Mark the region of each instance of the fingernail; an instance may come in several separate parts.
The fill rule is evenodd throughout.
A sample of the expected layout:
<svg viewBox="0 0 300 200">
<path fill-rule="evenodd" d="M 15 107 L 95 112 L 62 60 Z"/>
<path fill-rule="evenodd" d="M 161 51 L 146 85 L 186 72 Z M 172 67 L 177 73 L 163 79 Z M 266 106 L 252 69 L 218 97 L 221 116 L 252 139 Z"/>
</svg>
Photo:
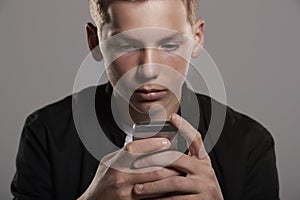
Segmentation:
<svg viewBox="0 0 300 200">
<path fill-rule="evenodd" d="M 136 160 L 133 164 L 135 168 L 139 168 L 141 165 L 141 161 L 140 160 Z"/>
<path fill-rule="evenodd" d="M 142 192 L 143 188 L 143 185 L 141 184 L 136 184 L 135 187 L 135 191 L 139 193 Z"/>
<path fill-rule="evenodd" d="M 168 145 L 169 141 L 167 140 L 162 140 L 162 145 L 165 145 L 163 146 Z"/>
</svg>

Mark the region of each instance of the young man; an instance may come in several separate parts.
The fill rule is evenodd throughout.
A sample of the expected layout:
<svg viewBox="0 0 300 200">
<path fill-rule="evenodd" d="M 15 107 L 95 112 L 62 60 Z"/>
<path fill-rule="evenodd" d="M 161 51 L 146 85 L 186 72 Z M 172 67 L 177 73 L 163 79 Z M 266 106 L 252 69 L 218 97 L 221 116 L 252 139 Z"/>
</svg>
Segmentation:
<svg viewBox="0 0 300 200">
<path fill-rule="evenodd" d="M 203 140 L 209 125 L 211 98 L 196 93 L 201 115 L 197 131 L 186 118 L 179 116 L 180 103 L 184 96 L 189 95 L 192 91 L 184 91 L 184 78 L 187 74 L 189 57 L 198 57 L 204 42 L 204 20 L 195 20 L 198 2 L 194 0 L 139 0 L 133 1 L 119 0 L 90 0 L 91 13 L 96 25 L 87 24 L 88 43 L 94 58 L 99 61 L 103 58 L 107 64 L 108 84 L 97 87 L 95 102 L 97 116 L 106 136 L 121 149 L 101 158 L 100 163 L 88 152 L 78 136 L 72 111 L 72 96 L 33 113 L 27 120 L 22 134 L 17 161 L 17 171 L 12 184 L 12 193 L 16 199 L 173 199 L 209 199 L 213 200 L 228 199 L 236 200 L 245 199 L 279 199 L 278 190 L 278 180 L 273 139 L 267 130 L 255 121 L 226 107 L 226 117 L 222 133 L 216 146 L 207 154 L 203 146 Z M 169 121 L 177 128 L 188 144 L 189 154 L 182 154 L 170 149 L 170 141 L 164 138 L 150 138 L 133 141 L 128 131 L 119 129 L 112 116 L 111 102 L 115 102 L 120 121 L 124 124 L 130 126 L 135 122 L 144 121 Z M 192 38 L 193 43 L 185 42 L 181 38 Z M 127 107 L 131 121 L 123 109 Z M 142 169 L 152 169 L 139 173 L 134 172 Z M 119 34 L 111 43 L 107 41 Z M 170 163 L 168 159 L 176 157 Z"/>
</svg>

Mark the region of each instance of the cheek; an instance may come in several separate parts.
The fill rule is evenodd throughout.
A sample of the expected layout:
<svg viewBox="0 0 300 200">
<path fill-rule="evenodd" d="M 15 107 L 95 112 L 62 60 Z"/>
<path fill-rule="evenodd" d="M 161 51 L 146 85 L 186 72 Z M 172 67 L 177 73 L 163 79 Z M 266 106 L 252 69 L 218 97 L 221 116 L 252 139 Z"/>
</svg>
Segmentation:
<svg viewBox="0 0 300 200">
<path fill-rule="evenodd" d="M 108 72 L 109 78 L 113 83 L 114 84 L 125 74 L 130 70 L 137 66 L 136 57 L 128 55 L 124 55 L 114 60 L 108 68 Z M 133 76 L 130 74 L 128 74 L 128 76 Z"/>
<path fill-rule="evenodd" d="M 163 64 L 170 67 L 171 68 L 181 75 L 181 76 L 186 77 L 188 67 L 188 61 L 181 57 L 177 55 L 173 55 L 166 58 L 165 57 L 165 62 Z"/>
</svg>

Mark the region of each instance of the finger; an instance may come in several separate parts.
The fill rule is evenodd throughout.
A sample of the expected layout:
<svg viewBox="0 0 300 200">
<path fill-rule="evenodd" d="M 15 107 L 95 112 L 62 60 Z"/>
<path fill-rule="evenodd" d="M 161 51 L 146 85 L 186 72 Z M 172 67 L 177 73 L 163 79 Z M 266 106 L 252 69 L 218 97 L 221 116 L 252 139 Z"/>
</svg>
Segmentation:
<svg viewBox="0 0 300 200">
<path fill-rule="evenodd" d="M 190 153 L 192 156 L 196 156 L 198 159 L 202 159 L 206 157 L 207 155 L 207 153 L 203 144 L 202 138 L 200 133 L 193 127 L 184 119 L 177 114 L 175 113 L 173 113 L 170 118 L 171 123 L 176 127 L 187 142 Z"/>
<path fill-rule="evenodd" d="M 164 179 L 167 178 L 175 176 L 178 176 L 182 174 L 181 172 L 175 169 L 165 168 L 160 168 L 160 169 L 147 172 L 143 173 L 139 173 L 134 176 L 134 179 L 132 179 L 132 184 L 136 184 L 141 183 L 151 182 Z"/>
<path fill-rule="evenodd" d="M 189 193 L 196 194 L 200 192 L 201 190 L 201 184 L 199 180 L 191 178 L 180 176 L 174 176 L 172 177 L 152 182 L 150 182 L 142 184 L 136 184 L 134 187 L 134 192 L 137 194 L 145 196 L 149 196 L 163 194 L 176 192 L 179 193 Z"/>
<path fill-rule="evenodd" d="M 212 169 L 211 165 L 205 160 L 200 160 L 197 158 L 186 155 L 176 151 L 165 151 L 158 153 L 149 155 L 139 158 L 133 162 L 133 166 L 138 169 L 143 168 L 151 167 L 152 166 L 171 167 L 188 174 L 196 175 L 197 174 L 203 174 L 207 171 L 210 173 L 213 173 L 209 171 L 208 170 L 203 171 L 203 168 L 207 168 Z"/>
<path fill-rule="evenodd" d="M 151 153 L 162 150 L 168 149 L 170 146 L 170 142 L 168 139 L 164 138 L 146 138 L 148 139 L 137 140 L 129 143 L 125 146 L 124 150 L 130 153 L 134 154 Z"/>
<path fill-rule="evenodd" d="M 109 162 L 107 162 L 110 167 L 118 168 L 118 169 L 126 167 L 126 169 L 128 168 L 127 172 L 131 171 L 130 166 L 132 166 L 132 163 L 137 157 L 142 156 L 148 153 L 151 153 L 162 150 L 167 149 L 170 147 L 170 142 L 168 139 L 164 138 L 146 138 L 148 139 L 139 140 L 128 143 L 123 149 L 119 150 L 117 154 L 110 159 Z"/>
<path fill-rule="evenodd" d="M 182 195 L 167 195 L 160 197 L 148 199 L 146 200 L 205 200 L 209 198 L 204 197 L 206 196 L 195 194 L 184 194 Z"/>
<path fill-rule="evenodd" d="M 161 197 L 154 198 L 148 199 L 151 200 L 188 200 L 186 199 L 191 200 L 203 200 L 208 199 L 204 196 L 205 198 L 200 197 L 203 195 L 193 194 L 188 194 L 184 195 L 184 194 L 182 195 L 173 195 L 169 196 L 169 195 Z"/>
</svg>

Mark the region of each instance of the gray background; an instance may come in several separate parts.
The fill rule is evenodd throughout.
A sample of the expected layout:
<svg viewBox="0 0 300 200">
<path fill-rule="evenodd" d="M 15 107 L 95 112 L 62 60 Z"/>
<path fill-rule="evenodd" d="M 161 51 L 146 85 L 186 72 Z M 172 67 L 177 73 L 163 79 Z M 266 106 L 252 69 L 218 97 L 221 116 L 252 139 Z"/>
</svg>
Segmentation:
<svg viewBox="0 0 300 200">
<path fill-rule="evenodd" d="M 219 67 L 222 73 L 227 91 L 228 102 L 230 106 L 257 119 L 271 131 L 275 139 L 281 188 L 281 199 L 295 200 L 300 198 L 300 192 L 299 188 L 300 174 L 298 170 L 300 163 L 299 149 L 300 135 L 298 131 L 300 115 L 300 109 L 298 105 L 300 101 L 299 87 L 300 63 L 300 0 L 294 0 L 211 0 L 207 1 L 201 0 L 201 16 L 207 21 L 206 32 L 206 48 Z M 10 1 L 6 0 L 0 0 L 0 94 L 1 98 L 0 107 L 0 125 L 1 129 L 0 152 L 1 159 L 0 172 L 0 199 L 10 199 L 9 185 L 15 169 L 14 162 L 21 130 L 26 116 L 36 109 L 59 99 L 71 93 L 74 79 L 78 68 L 88 52 L 85 37 L 85 23 L 90 20 L 87 1 L 45 0 Z"/>
</svg>

